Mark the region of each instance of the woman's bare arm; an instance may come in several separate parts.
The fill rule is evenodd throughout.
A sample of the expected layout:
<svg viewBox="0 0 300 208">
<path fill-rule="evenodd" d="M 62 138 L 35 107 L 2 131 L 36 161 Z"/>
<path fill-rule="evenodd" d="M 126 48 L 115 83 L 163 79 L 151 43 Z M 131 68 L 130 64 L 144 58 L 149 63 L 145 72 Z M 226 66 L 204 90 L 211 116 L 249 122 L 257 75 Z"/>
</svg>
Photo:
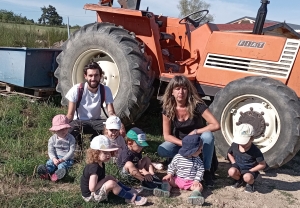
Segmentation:
<svg viewBox="0 0 300 208">
<path fill-rule="evenodd" d="M 171 134 L 171 121 L 168 117 L 163 114 L 162 116 L 163 118 L 163 134 L 165 141 L 167 141 L 175 144 L 179 146 L 182 146 L 182 141 L 174 136 L 172 135 Z"/>
<path fill-rule="evenodd" d="M 203 112 L 202 117 L 206 120 L 207 124 L 205 127 L 198 129 L 196 129 L 197 134 L 200 134 L 204 132 L 209 131 L 213 132 L 218 130 L 220 129 L 220 125 L 219 123 L 213 115 L 209 110 L 210 109 L 207 109 Z M 191 132 L 190 134 L 195 134 L 195 132 Z"/>
</svg>

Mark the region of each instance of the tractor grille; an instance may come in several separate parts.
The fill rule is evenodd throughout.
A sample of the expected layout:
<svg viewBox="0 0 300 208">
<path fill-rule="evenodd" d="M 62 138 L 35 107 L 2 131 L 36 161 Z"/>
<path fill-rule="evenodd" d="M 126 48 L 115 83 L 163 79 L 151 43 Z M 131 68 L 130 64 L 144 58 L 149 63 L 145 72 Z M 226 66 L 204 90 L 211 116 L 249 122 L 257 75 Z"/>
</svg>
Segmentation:
<svg viewBox="0 0 300 208">
<path fill-rule="evenodd" d="M 287 78 L 289 75 L 295 60 L 298 51 L 300 46 L 300 40 L 288 39 L 287 40 L 282 53 L 278 62 L 266 61 L 254 59 L 250 59 L 231 56 L 227 56 L 215 54 L 208 54 L 207 58 L 206 58 L 204 66 L 206 67 L 222 69 L 227 70 L 235 70 L 246 71 L 257 75 L 272 76 L 282 77 Z"/>
</svg>

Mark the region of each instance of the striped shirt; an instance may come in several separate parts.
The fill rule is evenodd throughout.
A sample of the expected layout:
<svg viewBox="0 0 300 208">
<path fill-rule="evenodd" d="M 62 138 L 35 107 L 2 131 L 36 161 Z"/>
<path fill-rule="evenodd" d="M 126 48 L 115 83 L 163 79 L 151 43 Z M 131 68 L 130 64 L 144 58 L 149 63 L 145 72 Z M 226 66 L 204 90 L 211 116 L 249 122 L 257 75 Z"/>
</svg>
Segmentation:
<svg viewBox="0 0 300 208">
<path fill-rule="evenodd" d="M 203 178 L 204 168 L 202 160 L 198 157 L 194 157 L 186 158 L 180 155 L 181 154 L 176 154 L 171 163 L 169 164 L 167 172 L 169 174 L 175 175 L 183 179 L 189 180 L 193 180 L 202 181 Z"/>
</svg>

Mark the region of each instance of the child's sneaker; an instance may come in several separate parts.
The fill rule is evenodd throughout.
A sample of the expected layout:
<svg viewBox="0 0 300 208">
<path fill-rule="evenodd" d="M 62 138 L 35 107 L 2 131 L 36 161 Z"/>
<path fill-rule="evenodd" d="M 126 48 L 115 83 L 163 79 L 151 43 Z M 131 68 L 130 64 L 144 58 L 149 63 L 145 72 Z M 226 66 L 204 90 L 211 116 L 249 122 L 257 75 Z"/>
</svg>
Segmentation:
<svg viewBox="0 0 300 208">
<path fill-rule="evenodd" d="M 158 184 L 162 184 L 162 180 L 157 176 L 156 175 L 152 175 L 153 179 L 153 181 L 151 182 Z"/>
<path fill-rule="evenodd" d="M 54 182 L 63 178 L 66 174 L 66 170 L 65 168 L 61 168 L 61 169 L 56 170 L 54 174 L 51 175 L 51 181 L 55 181 Z"/>
<path fill-rule="evenodd" d="M 197 205 L 203 205 L 204 203 L 204 198 L 201 193 L 202 192 L 197 191 L 193 191 L 191 195 L 190 194 L 190 198 L 189 196 L 187 202 L 188 204 Z"/>
<path fill-rule="evenodd" d="M 170 197 L 170 192 L 169 191 L 157 188 L 156 187 L 153 191 L 153 195 L 157 196 L 158 197 Z"/>
<path fill-rule="evenodd" d="M 49 179 L 49 175 L 47 169 L 48 168 L 44 165 L 39 165 L 37 168 L 37 172 L 41 179 L 45 179 L 48 180 Z"/>
<path fill-rule="evenodd" d="M 147 198 L 145 197 L 138 196 L 134 195 L 133 199 L 129 200 L 130 199 L 125 199 L 125 202 L 131 204 L 133 204 L 139 206 L 145 205 L 147 202 Z"/>
<path fill-rule="evenodd" d="M 141 183 L 143 189 L 150 190 L 155 190 L 153 189 L 158 188 L 158 184 L 152 182 L 146 181 L 142 181 L 142 185 Z"/>
<path fill-rule="evenodd" d="M 234 184 L 230 186 L 233 188 L 237 188 L 241 187 L 244 183 L 243 179 L 242 178 L 238 180 L 234 180 Z"/>
<path fill-rule="evenodd" d="M 244 191 L 249 193 L 253 193 L 254 191 L 254 184 L 246 184 L 245 190 Z"/>
</svg>

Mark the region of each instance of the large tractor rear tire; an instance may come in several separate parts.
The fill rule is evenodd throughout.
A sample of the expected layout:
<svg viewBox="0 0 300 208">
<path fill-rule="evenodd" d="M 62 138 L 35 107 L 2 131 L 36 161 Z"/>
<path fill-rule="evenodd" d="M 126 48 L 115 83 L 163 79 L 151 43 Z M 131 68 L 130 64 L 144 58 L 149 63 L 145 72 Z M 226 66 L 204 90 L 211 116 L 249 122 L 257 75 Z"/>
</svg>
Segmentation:
<svg viewBox="0 0 300 208">
<path fill-rule="evenodd" d="M 58 67 L 54 74 L 58 79 L 57 91 L 61 93 L 62 97 L 62 104 L 67 106 L 68 102 L 65 98 L 65 95 L 72 86 L 80 82 L 84 82 L 83 69 L 86 64 L 92 60 L 98 62 L 104 73 L 102 83 L 110 87 L 114 100 L 114 106 L 116 113 L 121 119 L 124 124 L 129 124 L 138 119 L 143 112 L 147 109 L 151 97 L 154 91 L 152 84 L 154 80 L 154 73 L 151 68 L 151 57 L 144 53 L 144 49 L 142 44 L 136 40 L 135 35 L 126 30 L 122 27 L 118 27 L 110 23 L 94 23 L 85 26 L 73 33 L 69 39 L 63 44 L 63 50 L 57 58 Z"/>
<path fill-rule="evenodd" d="M 220 153 L 226 158 L 227 152 L 230 145 L 236 132 L 237 126 L 243 123 L 249 123 L 253 125 L 255 130 L 254 143 L 260 148 L 264 155 L 266 161 L 269 166 L 275 168 L 281 166 L 290 160 L 297 152 L 300 148 L 300 103 L 296 93 L 281 82 L 267 77 L 257 76 L 247 77 L 233 81 L 220 91 L 216 95 L 210 109 L 221 125 L 221 130 L 214 133 L 216 145 Z"/>
</svg>

